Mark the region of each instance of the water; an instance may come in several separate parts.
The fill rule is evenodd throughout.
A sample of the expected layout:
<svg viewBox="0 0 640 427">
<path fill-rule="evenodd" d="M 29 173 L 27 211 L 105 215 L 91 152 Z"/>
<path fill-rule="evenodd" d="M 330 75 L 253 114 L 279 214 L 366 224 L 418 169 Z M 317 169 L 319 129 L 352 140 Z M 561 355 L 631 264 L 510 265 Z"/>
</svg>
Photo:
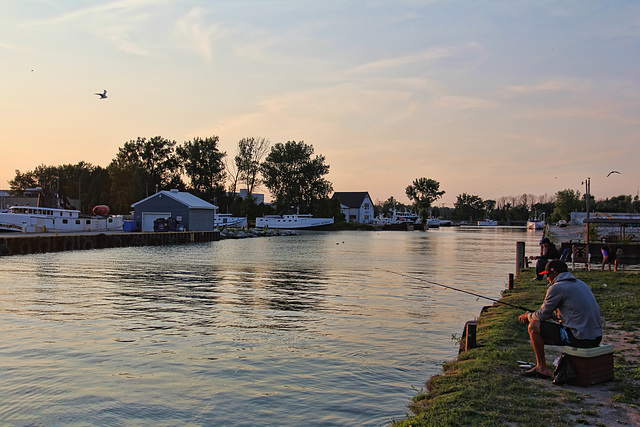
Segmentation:
<svg viewBox="0 0 640 427">
<path fill-rule="evenodd" d="M 241 426 L 296 425 L 385 425 L 406 415 L 408 401 L 430 376 L 441 372 L 442 362 L 455 358 L 458 347 L 451 334 L 460 335 L 465 322 L 474 319 L 489 301 L 383 271 L 390 270 L 498 298 L 515 266 L 516 241 L 526 241 L 527 254 L 537 254 L 540 235 L 520 228 L 443 228 L 426 232 L 315 232 L 297 236 L 233 240 L 179 246 L 122 248 L 6 257 L 0 260 L 0 423 L 5 425 L 196 426 L 227 425 Z"/>
</svg>

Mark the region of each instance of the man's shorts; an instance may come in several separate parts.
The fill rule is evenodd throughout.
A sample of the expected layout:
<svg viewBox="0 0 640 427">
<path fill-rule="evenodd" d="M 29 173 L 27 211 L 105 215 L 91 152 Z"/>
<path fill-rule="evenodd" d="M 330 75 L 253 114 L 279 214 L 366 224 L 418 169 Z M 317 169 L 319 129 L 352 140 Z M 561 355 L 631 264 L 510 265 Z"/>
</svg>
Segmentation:
<svg viewBox="0 0 640 427">
<path fill-rule="evenodd" d="M 601 341 L 601 337 L 593 339 L 578 339 L 574 337 L 570 329 L 563 326 L 557 323 L 544 321 L 540 323 L 540 331 L 546 345 L 567 345 L 579 348 L 590 348 L 599 346 Z"/>
</svg>

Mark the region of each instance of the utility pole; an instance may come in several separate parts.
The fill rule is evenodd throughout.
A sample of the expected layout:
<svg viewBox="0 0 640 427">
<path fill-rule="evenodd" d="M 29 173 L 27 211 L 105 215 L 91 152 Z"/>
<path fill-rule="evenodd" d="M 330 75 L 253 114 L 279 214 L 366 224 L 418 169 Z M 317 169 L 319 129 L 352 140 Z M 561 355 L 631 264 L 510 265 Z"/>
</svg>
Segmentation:
<svg viewBox="0 0 640 427">
<path fill-rule="evenodd" d="M 590 179 L 589 177 L 583 182 L 585 183 L 586 191 L 585 195 L 586 209 L 586 216 L 587 220 L 586 229 L 586 238 L 585 240 L 588 246 L 589 243 L 589 237 L 590 225 L 588 221 L 590 217 L 590 209 L 589 211 L 590 205 Z"/>
</svg>

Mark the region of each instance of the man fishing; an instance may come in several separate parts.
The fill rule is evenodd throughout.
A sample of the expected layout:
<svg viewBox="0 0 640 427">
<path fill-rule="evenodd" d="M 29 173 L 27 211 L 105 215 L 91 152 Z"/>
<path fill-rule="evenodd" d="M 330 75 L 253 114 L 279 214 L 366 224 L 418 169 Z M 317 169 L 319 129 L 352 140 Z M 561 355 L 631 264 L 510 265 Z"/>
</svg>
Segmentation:
<svg viewBox="0 0 640 427">
<path fill-rule="evenodd" d="M 560 260 L 550 260 L 542 274 L 546 274 L 550 284 L 544 301 L 540 309 L 533 313 L 525 313 L 519 316 L 519 320 L 528 324 L 528 330 L 536 359 L 536 366 L 527 371 L 523 375 L 536 378 L 549 378 L 545 355 L 545 345 L 569 345 L 574 347 L 583 348 L 597 347 L 600 343 L 602 338 L 602 324 L 599 306 L 589 286 L 574 277 L 568 270 L 566 263 Z"/>
</svg>

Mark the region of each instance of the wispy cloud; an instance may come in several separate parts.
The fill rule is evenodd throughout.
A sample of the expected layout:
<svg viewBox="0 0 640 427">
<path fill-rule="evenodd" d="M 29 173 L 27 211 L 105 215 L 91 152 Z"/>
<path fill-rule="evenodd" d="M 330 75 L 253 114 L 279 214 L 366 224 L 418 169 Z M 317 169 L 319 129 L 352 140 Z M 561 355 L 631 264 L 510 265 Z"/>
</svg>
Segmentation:
<svg viewBox="0 0 640 427">
<path fill-rule="evenodd" d="M 563 81 L 553 80 L 540 83 L 528 85 L 518 85 L 507 88 L 507 92 L 524 94 L 542 92 L 587 92 L 589 88 L 588 84 L 582 82 L 572 81 Z"/>
<path fill-rule="evenodd" d="M 208 12 L 201 8 L 194 8 L 175 23 L 176 27 L 181 34 L 186 37 L 189 49 L 194 51 L 200 57 L 207 62 L 212 61 L 212 38 L 218 32 L 218 28 L 207 22 L 206 17 Z"/>
<path fill-rule="evenodd" d="M 428 62 L 451 57 L 455 57 L 470 50 L 475 50 L 479 49 L 480 45 L 474 42 L 470 42 L 463 45 L 457 46 L 450 46 L 438 47 L 412 54 L 391 58 L 384 59 L 360 65 L 347 71 L 353 73 L 370 73 L 407 66 L 408 65 L 424 62 Z"/>
<path fill-rule="evenodd" d="M 63 13 L 55 17 L 42 20 L 34 21 L 22 24 L 21 26 L 33 26 L 57 24 L 66 22 L 75 21 L 88 17 L 97 16 L 110 12 L 129 12 L 132 10 L 151 5 L 163 4 L 174 0 L 118 0 L 111 2 L 97 5 L 85 8 Z"/>
</svg>

